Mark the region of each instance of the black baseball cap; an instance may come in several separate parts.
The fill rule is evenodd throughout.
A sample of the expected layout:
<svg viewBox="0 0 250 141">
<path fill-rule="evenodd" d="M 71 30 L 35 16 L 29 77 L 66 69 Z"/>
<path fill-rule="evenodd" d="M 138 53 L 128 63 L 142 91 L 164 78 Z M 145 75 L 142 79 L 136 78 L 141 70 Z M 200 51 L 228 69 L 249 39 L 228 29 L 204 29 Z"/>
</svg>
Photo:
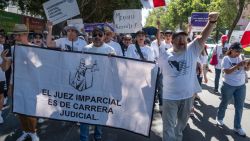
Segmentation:
<svg viewBox="0 0 250 141">
<path fill-rule="evenodd" d="M 229 48 L 229 49 L 233 50 L 237 50 L 242 51 L 243 50 L 242 46 L 239 42 L 235 42 L 231 44 Z"/>
<path fill-rule="evenodd" d="M 146 32 L 142 30 L 140 30 L 136 32 L 136 36 L 140 34 L 146 35 Z"/>
<path fill-rule="evenodd" d="M 92 33 L 96 32 L 100 32 L 104 33 L 105 31 L 103 27 L 100 27 L 98 26 L 94 28 L 92 32 Z"/>
<path fill-rule="evenodd" d="M 173 39 L 180 35 L 183 35 L 188 36 L 188 35 L 185 31 L 181 30 L 177 30 L 177 31 L 173 33 L 172 37 Z"/>
</svg>

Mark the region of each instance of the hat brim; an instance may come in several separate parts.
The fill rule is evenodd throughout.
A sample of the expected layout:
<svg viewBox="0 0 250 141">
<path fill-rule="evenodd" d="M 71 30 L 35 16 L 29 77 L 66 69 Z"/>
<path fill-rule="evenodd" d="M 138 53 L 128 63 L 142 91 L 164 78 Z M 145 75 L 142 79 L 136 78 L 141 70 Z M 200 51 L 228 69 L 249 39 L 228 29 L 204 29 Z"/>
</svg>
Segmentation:
<svg viewBox="0 0 250 141">
<path fill-rule="evenodd" d="M 188 36 L 188 34 L 187 33 L 183 31 L 184 32 L 178 32 L 173 34 L 172 37 L 173 39 L 180 35 L 183 35 Z"/>
<path fill-rule="evenodd" d="M 68 26 L 67 26 L 63 29 L 66 31 L 71 30 L 75 30 L 78 34 L 79 32 L 76 27 Z"/>
<path fill-rule="evenodd" d="M 22 34 L 29 33 L 31 32 L 25 31 L 13 31 L 12 34 Z"/>
</svg>

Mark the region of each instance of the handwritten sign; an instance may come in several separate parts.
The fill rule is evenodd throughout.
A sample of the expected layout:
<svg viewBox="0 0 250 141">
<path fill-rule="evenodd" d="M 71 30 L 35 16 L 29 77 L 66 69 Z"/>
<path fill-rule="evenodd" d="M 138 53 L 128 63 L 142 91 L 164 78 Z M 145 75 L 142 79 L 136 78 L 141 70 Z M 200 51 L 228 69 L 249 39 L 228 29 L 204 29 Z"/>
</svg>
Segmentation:
<svg viewBox="0 0 250 141">
<path fill-rule="evenodd" d="M 48 20 L 52 22 L 53 24 L 54 25 L 80 14 L 78 6 L 76 0 L 51 0 L 47 2 L 46 2 L 43 4 L 44 10 Z"/>
<path fill-rule="evenodd" d="M 137 9 L 130 9 L 128 10 L 115 10 L 114 13 L 113 17 L 114 21 L 114 26 L 116 34 L 117 33 L 133 33 L 137 32 L 137 31 L 142 29 L 142 23 L 141 25 L 142 17 L 141 10 Z"/>
</svg>

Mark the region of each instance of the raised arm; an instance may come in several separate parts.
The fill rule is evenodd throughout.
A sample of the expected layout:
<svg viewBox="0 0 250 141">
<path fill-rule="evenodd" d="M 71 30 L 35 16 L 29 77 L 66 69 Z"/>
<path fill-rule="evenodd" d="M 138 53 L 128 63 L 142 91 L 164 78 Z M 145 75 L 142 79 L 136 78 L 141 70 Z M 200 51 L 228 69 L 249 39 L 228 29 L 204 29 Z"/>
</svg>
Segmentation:
<svg viewBox="0 0 250 141">
<path fill-rule="evenodd" d="M 3 59 L 2 64 L 0 64 L 1 69 L 5 72 L 5 71 L 9 69 L 11 65 L 11 60 L 7 57 L 6 57 L 9 51 L 10 50 L 5 49 L 7 50 L 5 50 L 1 53 L 2 61 Z"/>
<path fill-rule="evenodd" d="M 218 12 L 213 12 L 209 13 L 208 21 L 205 27 L 201 33 L 201 36 L 198 40 L 201 45 L 204 45 L 207 39 L 211 33 L 217 21 L 219 14 Z"/>
<path fill-rule="evenodd" d="M 56 42 L 52 40 L 52 29 L 53 27 L 52 22 L 48 21 L 47 23 L 48 33 L 46 41 L 47 39 L 47 46 L 49 47 L 53 47 L 51 48 L 56 47 Z"/>
</svg>

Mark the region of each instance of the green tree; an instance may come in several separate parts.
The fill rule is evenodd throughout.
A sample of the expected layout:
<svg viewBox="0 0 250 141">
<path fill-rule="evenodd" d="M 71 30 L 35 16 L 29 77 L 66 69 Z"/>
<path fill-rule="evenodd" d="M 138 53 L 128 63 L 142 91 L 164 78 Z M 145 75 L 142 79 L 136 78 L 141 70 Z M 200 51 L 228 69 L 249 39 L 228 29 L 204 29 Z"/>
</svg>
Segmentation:
<svg viewBox="0 0 250 141">
<path fill-rule="evenodd" d="M 0 10 L 4 10 L 8 5 L 9 0 L 1 0 L 0 3 Z"/>
<path fill-rule="evenodd" d="M 178 28 L 183 29 L 186 27 L 187 27 L 188 19 L 192 12 L 206 12 L 208 8 L 207 8 L 210 2 L 208 1 L 210 0 L 173 0 L 171 1 L 170 1 L 167 7 L 168 8 L 155 9 L 151 12 L 147 20 L 146 25 L 147 26 L 155 26 L 156 14 L 160 15 L 160 21 L 162 25 L 161 28 L 164 29 L 168 28 L 173 29 L 174 29 Z M 164 11 L 160 10 L 162 9 L 166 9 Z"/>
<path fill-rule="evenodd" d="M 134 1 L 128 0 L 113 0 L 115 1 L 107 0 L 77 0 L 80 12 L 80 17 L 82 17 L 85 23 L 86 22 L 101 22 L 112 21 L 113 16 L 113 12 L 114 10 L 123 9 L 137 9 L 142 7 L 140 0 L 132 0 Z M 39 15 L 45 18 L 46 17 L 43 9 L 43 5 L 42 4 L 49 0 L 11 0 L 14 4 L 18 6 L 20 10 L 24 13 L 28 13 L 32 15 Z"/>
</svg>

